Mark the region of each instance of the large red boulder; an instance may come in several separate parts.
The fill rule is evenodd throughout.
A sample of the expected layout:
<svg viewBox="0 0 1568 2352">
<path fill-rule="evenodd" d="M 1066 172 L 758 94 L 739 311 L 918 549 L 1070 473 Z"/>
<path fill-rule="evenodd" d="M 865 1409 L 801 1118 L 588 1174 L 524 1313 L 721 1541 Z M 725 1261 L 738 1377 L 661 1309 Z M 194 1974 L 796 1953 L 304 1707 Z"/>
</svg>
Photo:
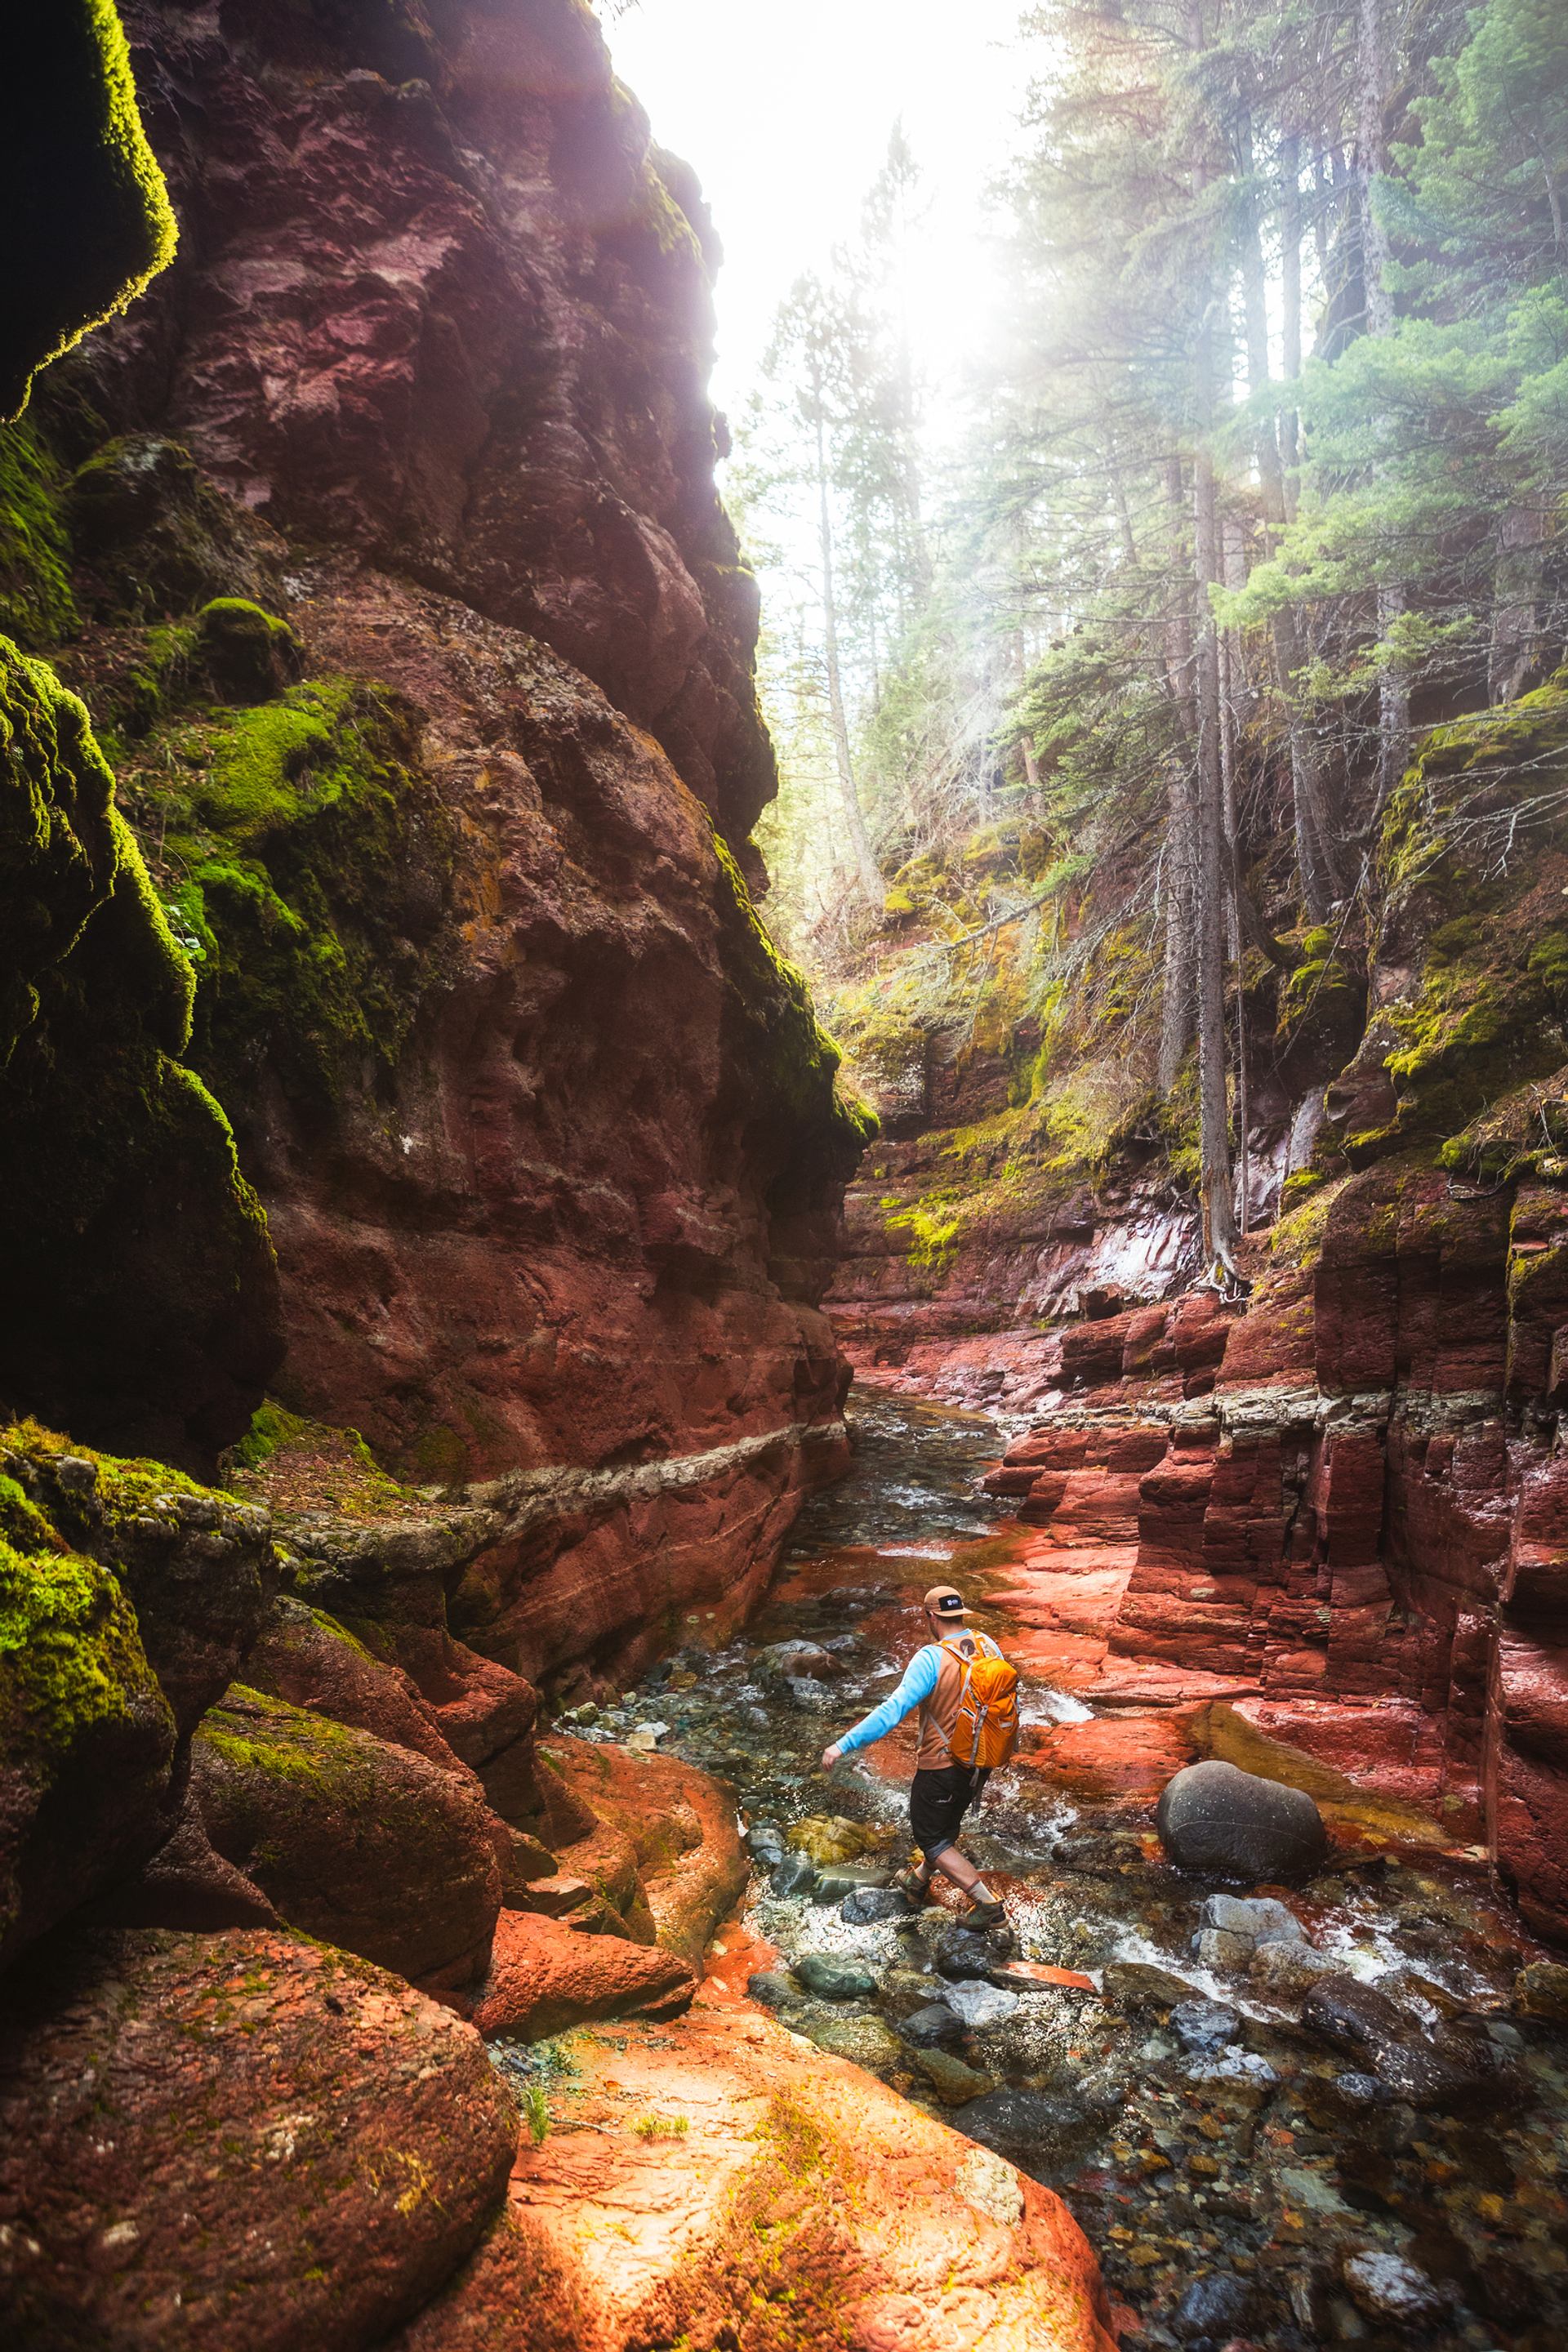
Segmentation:
<svg viewBox="0 0 1568 2352">
<path fill-rule="evenodd" d="M 91 2345 L 146 2352 L 360 2352 L 419 2308 L 468 2255 L 496 2207 L 516 2145 L 516 2113 L 477 2035 L 455 2016 L 380 1969 L 277 1932 L 242 1931 L 206 1937 L 145 1931 L 85 1941 L 14 1992 L 0 2029 L 0 2300 L 18 2346 Z"/>
<path fill-rule="evenodd" d="M 611 1933 L 587 1933 L 542 1914 L 502 1911 L 495 1930 L 489 1976 L 473 2011 L 475 2022 L 484 2033 L 536 2042 L 592 2021 L 637 2016 L 668 2019 L 689 2007 L 698 1986 L 695 1973 L 677 1956 Z"/>
</svg>

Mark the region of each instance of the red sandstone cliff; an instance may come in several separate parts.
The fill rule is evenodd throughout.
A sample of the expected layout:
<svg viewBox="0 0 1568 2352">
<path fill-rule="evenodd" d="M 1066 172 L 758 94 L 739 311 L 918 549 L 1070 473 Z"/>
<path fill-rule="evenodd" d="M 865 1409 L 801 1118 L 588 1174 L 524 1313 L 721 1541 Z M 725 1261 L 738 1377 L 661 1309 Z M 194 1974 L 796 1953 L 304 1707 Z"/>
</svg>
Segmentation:
<svg viewBox="0 0 1568 2352">
<path fill-rule="evenodd" d="M 476 1570 L 461 1612 L 473 1638 L 528 1672 L 613 1660 L 698 1605 L 740 1607 L 771 1564 L 800 1491 L 840 1444 L 841 1363 L 819 1311 L 838 1200 L 864 1132 L 835 1096 L 836 1055 L 756 921 L 742 876 L 761 874 L 747 835 L 775 780 L 751 682 L 757 598 L 712 482 L 723 427 L 706 401 L 713 237 L 690 173 L 658 151 L 575 0 L 310 8 L 213 2 L 126 10 L 144 112 L 182 222 L 179 257 L 140 305 L 48 380 L 31 425 L 63 537 L 75 628 L 35 634 L 89 701 L 197 986 L 190 1060 L 226 1110 L 278 1251 L 287 1353 L 274 1387 L 301 1410 L 359 1427 L 389 1461 L 424 1481 L 524 1476 L 507 1542 Z M 15 1396 L 102 1443 L 146 1440 L 128 1409 L 80 1415 L 66 1379 L 39 1397 Z"/>
</svg>

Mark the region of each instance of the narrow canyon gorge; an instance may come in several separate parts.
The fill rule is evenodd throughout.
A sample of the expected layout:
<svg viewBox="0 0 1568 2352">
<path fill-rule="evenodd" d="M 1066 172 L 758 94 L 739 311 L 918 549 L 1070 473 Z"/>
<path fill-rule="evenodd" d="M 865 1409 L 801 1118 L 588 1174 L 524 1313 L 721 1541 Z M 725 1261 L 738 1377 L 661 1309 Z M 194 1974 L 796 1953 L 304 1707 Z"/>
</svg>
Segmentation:
<svg viewBox="0 0 1568 2352">
<path fill-rule="evenodd" d="M 1310 837 L 1229 786 L 1231 1022 L 1240 1166 L 1213 1176 L 1213 1026 L 1172 1024 L 1171 958 L 1208 953 L 1144 804 L 1105 854 L 1067 856 L 1039 773 L 1059 729 L 988 720 L 975 824 L 866 845 L 875 911 L 803 923 L 760 585 L 719 488 L 731 431 L 710 397 L 722 223 L 613 68 L 616 13 L 574 0 L 66 0 L 11 30 L 0 161 L 14 229 L 0 362 L 0 2328 L 18 2352 L 1552 2352 L 1568 2324 L 1568 676 L 1537 649 L 1500 690 L 1407 708 L 1407 751 L 1355 837 L 1361 880 L 1313 913 Z M 1022 1735 L 965 1830 L 1005 1922 L 900 1892 L 910 1740 L 823 1759 L 921 1640 L 921 1593 L 940 1574 L 1020 1670 Z M 1225 1772 L 1303 1841 L 1264 1860 L 1185 1853 L 1168 1790 L 1189 1768 Z"/>
</svg>

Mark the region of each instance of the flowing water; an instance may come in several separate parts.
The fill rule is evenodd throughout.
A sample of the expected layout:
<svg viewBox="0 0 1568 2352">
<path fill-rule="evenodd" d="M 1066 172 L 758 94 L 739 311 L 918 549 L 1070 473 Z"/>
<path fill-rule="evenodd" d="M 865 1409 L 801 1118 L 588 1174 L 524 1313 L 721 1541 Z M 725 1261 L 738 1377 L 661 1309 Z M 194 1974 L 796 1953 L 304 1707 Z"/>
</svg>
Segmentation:
<svg viewBox="0 0 1568 2352">
<path fill-rule="evenodd" d="M 1529 1946 L 1479 1879 L 1388 1850 L 1343 1853 L 1290 1906 L 1321 1959 L 1292 1960 L 1296 1982 L 1199 1962 L 1194 1946 L 1211 1886 L 1183 1877 L 1163 1860 L 1145 1812 L 1074 1803 L 1026 1765 L 997 1774 L 963 1843 L 1006 1895 L 1010 1930 L 983 1951 L 952 1938 L 963 1905 L 857 1923 L 856 1884 L 885 1877 L 906 1857 L 907 1746 L 863 1751 L 824 1776 L 821 1748 L 884 1694 L 921 1637 L 918 1599 L 931 1581 L 956 1582 L 1005 1647 L 1008 1616 L 984 1598 L 1014 1541 L 976 1480 L 1004 1442 L 991 1420 L 884 1396 L 856 1402 L 854 1471 L 805 1510 L 773 1596 L 742 1643 L 667 1663 L 621 1707 L 574 1727 L 605 1737 L 651 1720 L 663 1748 L 734 1781 L 758 1864 L 741 1921 L 719 1938 L 715 1977 L 765 2001 L 800 2035 L 861 2065 L 1061 2193 L 1095 2245 L 1131 2347 L 1242 2344 L 1283 2352 L 1341 2343 L 1488 2352 L 1563 2352 L 1568 2331 L 1568 2034 L 1510 2008 L 1510 1986 Z M 1328 2031 L 1301 2014 L 1312 1968 L 1331 1986 L 1368 1985 L 1394 2002 L 1404 2040 L 1390 2047 L 1350 2014 Z M 1011 1990 L 994 2020 L 966 2027 L 944 1997 L 1012 1958 L 1089 1980 Z M 1083 1703 L 1033 1681 L 1024 1688 L 1025 1722 L 1071 1721 Z M 779 1892 L 805 1865 L 803 1843 L 819 1863 L 815 1886 Z"/>
</svg>

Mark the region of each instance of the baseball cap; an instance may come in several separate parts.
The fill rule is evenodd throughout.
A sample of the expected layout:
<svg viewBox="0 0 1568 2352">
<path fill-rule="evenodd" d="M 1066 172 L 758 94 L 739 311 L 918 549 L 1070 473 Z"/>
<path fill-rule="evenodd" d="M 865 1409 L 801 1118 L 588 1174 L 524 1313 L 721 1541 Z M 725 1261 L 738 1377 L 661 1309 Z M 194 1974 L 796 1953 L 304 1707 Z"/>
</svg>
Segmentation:
<svg viewBox="0 0 1568 2352">
<path fill-rule="evenodd" d="M 949 1586 L 937 1586 L 929 1590 L 924 1596 L 923 1608 L 943 1619 L 951 1618 L 956 1620 L 967 1617 L 969 1612 L 962 1594 L 955 1589 Z"/>
</svg>

